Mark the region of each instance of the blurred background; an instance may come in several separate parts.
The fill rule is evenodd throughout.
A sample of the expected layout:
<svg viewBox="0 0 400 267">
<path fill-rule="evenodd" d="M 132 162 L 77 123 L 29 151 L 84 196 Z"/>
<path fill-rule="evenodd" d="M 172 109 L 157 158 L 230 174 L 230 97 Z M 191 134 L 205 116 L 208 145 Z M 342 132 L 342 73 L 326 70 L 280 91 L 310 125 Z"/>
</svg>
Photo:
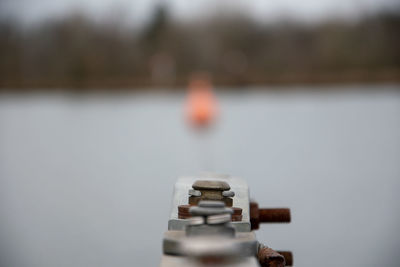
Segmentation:
<svg viewBox="0 0 400 267">
<path fill-rule="evenodd" d="M 247 179 L 251 196 L 263 206 L 289 206 L 292 211 L 292 223 L 288 225 L 264 225 L 257 233 L 257 238 L 276 250 L 293 250 L 295 266 L 399 266 L 400 230 L 399 190 L 400 185 L 400 3 L 395 0 L 361 0 L 245 1 L 209 0 L 196 1 L 58 0 L 0 0 L 0 267 L 91 266 L 158 266 L 161 254 L 162 235 L 166 231 L 173 186 L 177 177 L 207 171 L 226 173 Z M 213 102 L 212 122 L 199 129 L 187 122 L 187 107 L 192 81 L 201 77 Z"/>
</svg>

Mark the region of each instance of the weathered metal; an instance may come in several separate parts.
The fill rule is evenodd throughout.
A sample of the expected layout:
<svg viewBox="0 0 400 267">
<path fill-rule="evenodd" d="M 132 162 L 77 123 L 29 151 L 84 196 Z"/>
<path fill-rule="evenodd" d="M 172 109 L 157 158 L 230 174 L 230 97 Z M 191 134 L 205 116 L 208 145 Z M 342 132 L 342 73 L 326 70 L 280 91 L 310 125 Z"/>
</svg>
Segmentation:
<svg viewBox="0 0 400 267">
<path fill-rule="evenodd" d="M 280 254 L 276 251 L 261 244 L 260 245 L 258 251 L 257 257 L 259 262 L 262 267 L 284 267 L 285 265 L 285 258 Z"/>
<path fill-rule="evenodd" d="M 234 237 L 235 233 L 235 230 L 231 224 L 231 215 L 234 211 L 230 208 L 226 207 L 223 201 L 200 201 L 198 206 L 192 206 L 189 210 L 190 214 L 193 216 L 190 221 L 194 220 L 198 221 L 198 217 L 203 218 L 203 223 L 200 224 L 198 223 L 195 224 L 191 223 L 186 227 L 186 236 L 221 236 Z"/>
<path fill-rule="evenodd" d="M 193 205 L 197 205 L 199 201 L 204 200 L 214 200 L 221 201 L 225 202 L 225 206 L 232 207 L 234 192 L 230 191 L 230 187 L 228 183 L 224 181 L 218 180 L 197 180 L 192 184 L 193 191 L 189 189 L 189 204 Z"/>
<path fill-rule="evenodd" d="M 230 190 L 230 186 L 227 182 L 219 180 L 197 180 L 192 184 L 193 189 L 198 190 L 207 190 L 224 191 Z"/>
<path fill-rule="evenodd" d="M 221 201 L 216 201 L 204 200 L 199 202 L 197 206 L 194 206 L 190 207 L 189 211 L 191 215 L 196 216 L 196 215 L 205 216 L 220 214 L 233 214 L 233 210 L 230 208 L 225 207 L 225 204 Z"/>
<path fill-rule="evenodd" d="M 188 205 L 188 193 L 190 189 L 193 189 L 192 185 L 198 180 L 225 181 L 231 188 L 230 190 L 235 192 L 234 201 L 234 207 L 242 209 L 242 217 L 236 218 L 234 213 L 232 223 L 237 232 L 246 232 L 250 231 L 249 208 L 249 192 L 247 183 L 242 179 L 235 177 L 231 177 L 227 175 L 213 174 L 206 173 L 199 175 L 179 178 L 175 184 L 173 194 L 172 203 L 172 207 L 168 224 L 168 230 L 184 230 L 189 221 L 188 218 L 180 218 L 178 206 L 184 205 Z"/>
<path fill-rule="evenodd" d="M 288 208 L 264 208 L 260 209 L 257 202 L 252 201 L 251 203 L 250 201 L 250 215 L 251 229 L 254 230 L 259 229 L 259 224 L 262 223 L 290 223 L 291 221 L 291 216 L 290 209 Z"/>
<path fill-rule="evenodd" d="M 259 209 L 259 218 L 261 223 L 290 223 L 291 221 L 291 216 L 290 209 L 288 208 L 261 208 L 263 209 Z"/>
<path fill-rule="evenodd" d="M 216 175 L 212 174 L 179 179 L 175 185 L 173 201 L 173 206 L 168 224 L 168 231 L 164 237 L 161 267 L 184 266 L 192 267 L 199 266 L 238 266 L 254 267 L 259 266 L 278 267 L 291 264 L 293 260 L 291 252 L 285 251 L 280 253 L 259 243 L 251 230 L 258 229 L 260 223 L 290 222 L 290 210 L 285 208 L 277 209 L 259 209 L 258 203 L 249 201 L 249 194 L 247 185 L 243 180 L 223 175 Z"/>
<path fill-rule="evenodd" d="M 259 225 L 260 221 L 259 218 L 259 214 L 258 203 L 251 201 L 249 207 L 250 205 L 249 211 L 250 209 L 250 216 L 251 230 L 255 230 L 259 229 Z"/>
<path fill-rule="evenodd" d="M 245 258 L 253 257 L 257 252 L 258 244 L 253 233 L 237 233 L 231 223 L 231 216 L 233 210 L 225 206 L 224 202 L 220 201 L 201 201 L 198 206 L 194 206 L 190 207 L 189 211 L 192 216 L 184 231 L 169 231 L 164 235 L 163 248 L 164 254 L 171 255 L 184 256 L 191 260 L 193 267 L 199 263 L 212 264 L 231 264 L 242 261 Z M 248 265 L 252 267 L 257 265 Z"/>
<path fill-rule="evenodd" d="M 190 207 L 194 206 L 192 205 L 182 205 L 178 206 L 178 218 L 181 219 L 190 219 L 192 216 L 189 211 Z M 231 217 L 231 221 L 235 222 L 243 220 L 242 219 L 242 208 L 232 207 L 233 213 Z"/>
<path fill-rule="evenodd" d="M 288 266 L 292 266 L 293 264 L 293 257 L 292 252 L 288 251 L 276 251 L 280 254 L 285 258 L 285 265 Z"/>
</svg>

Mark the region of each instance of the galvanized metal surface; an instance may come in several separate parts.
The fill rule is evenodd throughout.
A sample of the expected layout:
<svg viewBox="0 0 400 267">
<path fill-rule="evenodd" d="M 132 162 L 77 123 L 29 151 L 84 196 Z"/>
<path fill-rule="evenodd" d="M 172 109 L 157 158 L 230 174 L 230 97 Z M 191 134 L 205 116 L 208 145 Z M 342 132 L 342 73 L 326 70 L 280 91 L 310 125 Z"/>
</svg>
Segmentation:
<svg viewBox="0 0 400 267">
<path fill-rule="evenodd" d="M 203 195 L 201 193 L 201 191 L 193 189 L 189 189 L 189 196 L 201 197 L 199 196 Z"/>
<path fill-rule="evenodd" d="M 192 267 L 202 267 L 209 266 L 211 265 L 207 262 L 203 262 L 195 260 L 197 259 L 183 257 L 179 257 L 168 255 L 163 255 L 161 259 L 161 263 L 160 267 L 175 267 L 179 266 Z M 235 262 L 219 263 L 220 264 L 213 263 L 212 266 L 215 267 L 225 267 L 229 266 L 236 267 L 259 267 L 259 264 L 256 258 L 252 256 L 253 257 L 246 257 L 242 259 Z"/>
<path fill-rule="evenodd" d="M 189 220 L 185 219 L 173 219 L 168 221 L 168 230 L 179 230 L 183 231 L 188 223 L 189 225 Z M 251 227 L 249 222 L 247 223 L 246 223 L 242 221 L 238 222 L 232 221 L 231 223 L 235 230 L 239 232 L 247 232 L 251 231 Z"/>
<path fill-rule="evenodd" d="M 226 223 L 231 221 L 231 217 L 230 214 L 219 214 L 215 215 L 212 215 L 207 217 L 207 223 L 210 224 L 215 224 Z"/>
<path fill-rule="evenodd" d="M 249 232 L 245 233 L 241 232 L 240 233 L 236 232 L 234 238 L 230 238 L 222 237 L 218 238 L 208 237 L 207 239 L 192 237 L 187 237 L 185 231 L 167 231 L 164 236 L 163 243 L 163 253 L 170 255 L 177 255 L 184 256 L 188 254 L 188 251 L 184 247 L 187 242 L 204 241 L 206 239 L 209 245 L 216 243 L 225 242 L 225 240 L 229 240 L 229 242 L 235 246 L 239 247 L 241 251 L 239 255 L 246 256 L 256 256 L 258 249 L 258 243 L 255 236 L 254 232 Z"/>
<path fill-rule="evenodd" d="M 232 191 L 223 191 L 222 194 L 224 197 L 234 197 L 235 195 L 236 194 Z"/>
<path fill-rule="evenodd" d="M 234 229 L 230 223 L 233 210 L 230 208 L 225 207 L 224 202 L 220 201 L 200 201 L 198 206 L 194 206 L 189 209 L 190 214 L 195 217 L 191 219 L 189 224 L 185 230 L 187 236 L 219 236 L 234 237 L 235 233 Z M 202 223 L 200 223 L 199 217 L 203 217 Z"/>
<path fill-rule="evenodd" d="M 204 217 L 200 216 L 194 216 L 196 217 L 191 217 L 189 220 L 189 224 L 187 225 L 200 225 L 205 223 L 206 221 Z"/>
<path fill-rule="evenodd" d="M 213 201 L 200 201 L 198 206 L 192 206 L 189 210 L 190 214 L 194 216 L 198 215 L 203 216 L 213 215 L 220 214 L 233 214 L 233 210 L 230 208 L 226 208 L 223 202 Z"/>
</svg>

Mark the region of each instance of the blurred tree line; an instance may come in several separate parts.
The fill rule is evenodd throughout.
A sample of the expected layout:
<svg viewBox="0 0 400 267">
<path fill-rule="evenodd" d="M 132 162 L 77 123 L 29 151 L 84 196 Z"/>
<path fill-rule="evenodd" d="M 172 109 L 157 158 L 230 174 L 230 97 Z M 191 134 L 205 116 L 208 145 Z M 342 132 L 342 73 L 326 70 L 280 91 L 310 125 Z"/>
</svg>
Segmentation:
<svg viewBox="0 0 400 267">
<path fill-rule="evenodd" d="M 63 87 L 84 88 L 140 88 L 152 86 L 181 87 L 185 85 L 188 77 L 195 71 L 207 71 L 215 83 L 221 86 L 236 86 L 281 83 L 358 82 L 400 81 L 400 12 L 388 12 L 365 16 L 355 21 L 328 20 L 317 24 L 306 24 L 284 21 L 269 24 L 255 21 L 248 17 L 237 15 L 214 17 L 182 23 L 171 18 L 164 7 L 159 7 L 150 22 L 139 29 L 127 26 L 117 21 L 110 22 L 97 22 L 81 15 L 73 15 L 64 19 L 47 21 L 28 27 L 21 27 L 10 21 L 0 21 L 0 87 L 7 88 Z"/>
</svg>

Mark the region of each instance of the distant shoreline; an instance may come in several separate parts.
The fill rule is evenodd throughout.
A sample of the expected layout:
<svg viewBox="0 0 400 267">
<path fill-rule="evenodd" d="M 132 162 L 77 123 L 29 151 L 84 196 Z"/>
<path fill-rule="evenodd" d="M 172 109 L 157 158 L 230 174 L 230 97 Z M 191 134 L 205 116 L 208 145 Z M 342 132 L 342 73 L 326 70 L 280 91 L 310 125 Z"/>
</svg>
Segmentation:
<svg viewBox="0 0 400 267">
<path fill-rule="evenodd" d="M 255 87 L 261 87 L 276 86 L 314 85 L 332 85 L 363 84 L 400 83 L 400 69 L 389 69 L 387 70 L 363 70 L 335 72 L 294 73 L 266 74 L 257 74 L 235 77 L 221 76 L 212 78 L 213 85 L 219 88 L 230 87 L 233 91 L 241 88 L 250 86 Z M 164 88 L 169 91 L 179 91 L 187 87 L 187 78 L 181 77 L 174 80 L 176 81 L 160 82 L 156 83 L 147 78 L 136 78 L 129 79 L 109 78 L 100 78 L 94 78 L 78 80 L 54 80 L 46 78 L 40 80 L 0 78 L 0 91 L 24 91 L 47 90 L 56 89 L 62 91 L 111 91 L 115 90 L 130 91 L 145 91 L 160 90 L 160 88 Z"/>
</svg>

